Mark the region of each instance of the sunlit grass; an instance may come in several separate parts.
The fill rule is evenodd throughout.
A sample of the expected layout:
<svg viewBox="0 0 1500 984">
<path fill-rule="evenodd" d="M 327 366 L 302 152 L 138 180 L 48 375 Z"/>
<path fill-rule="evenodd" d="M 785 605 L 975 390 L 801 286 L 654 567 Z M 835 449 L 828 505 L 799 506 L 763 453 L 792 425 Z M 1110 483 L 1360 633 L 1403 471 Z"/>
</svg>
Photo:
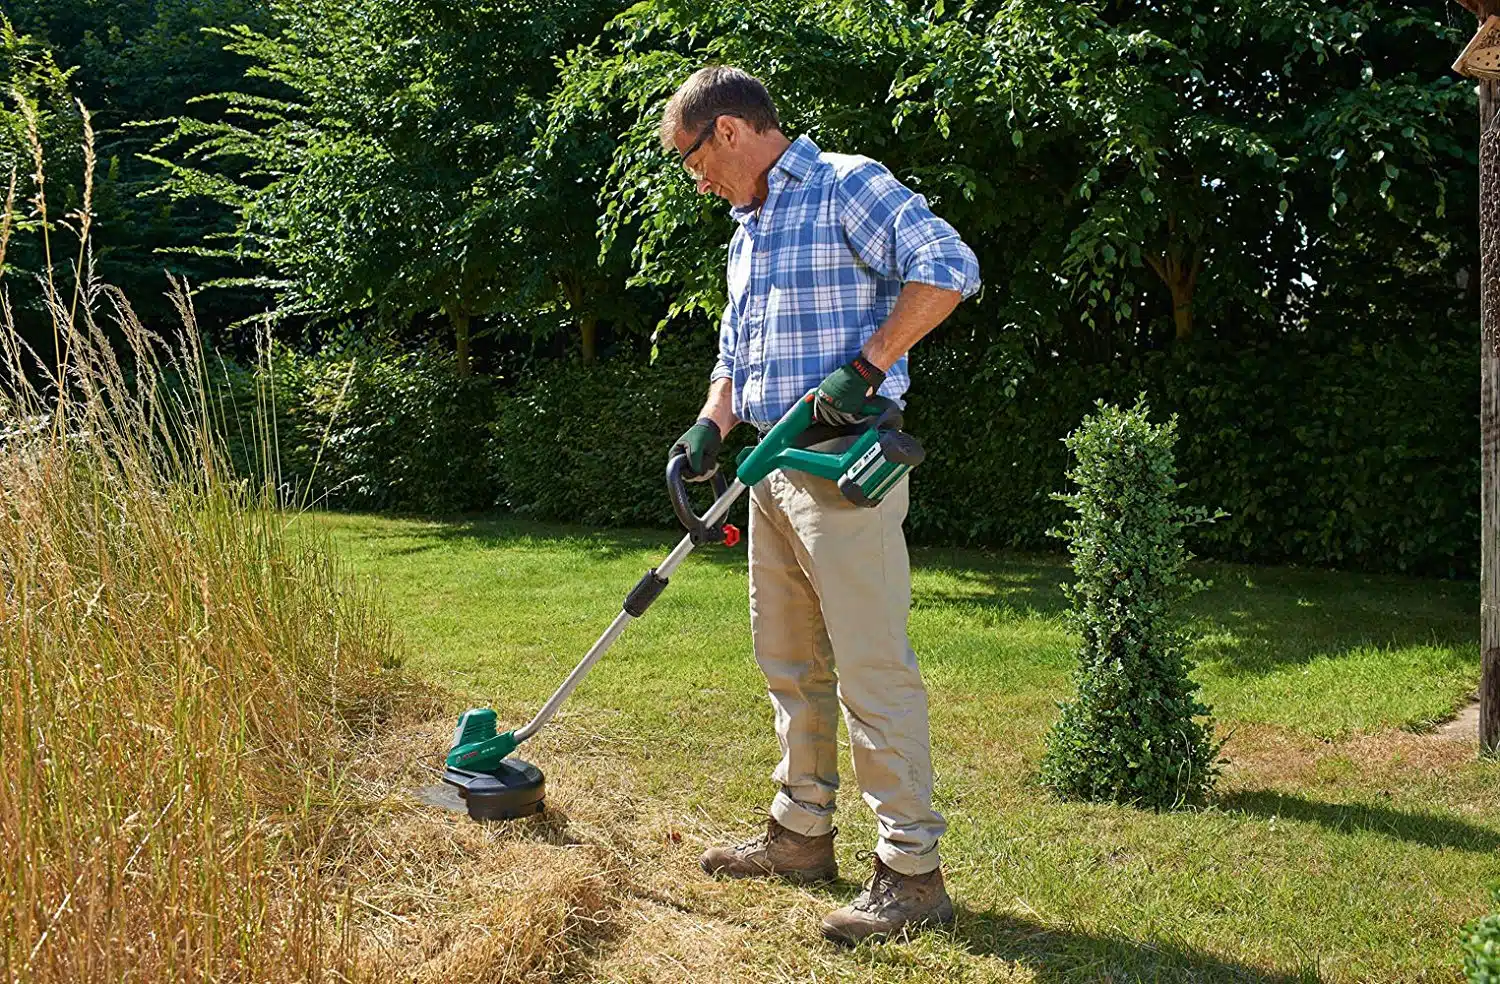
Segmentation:
<svg viewBox="0 0 1500 984">
<path fill-rule="evenodd" d="M 850 896 L 867 869 L 854 854 L 873 845 L 873 825 L 844 750 L 838 826 L 844 882 L 824 891 L 709 881 L 694 866 L 702 845 L 744 832 L 769 797 L 776 747 L 763 681 L 750 656 L 744 554 L 719 548 L 696 551 L 644 619 L 632 625 L 553 722 L 519 753 L 547 768 L 549 788 L 587 835 L 624 853 L 636 895 L 616 917 L 616 939 L 578 979 L 627 980 L 1121 981 L 1132 980 L 1380 981 L 1448 980 L 1457 961 L 1456 928 L 1488 907 L 1487 881 L 1500 876 L 1500 774 L 1469 745 L 1423 734 L 1427 723 L 1464 703 L 1477 678 L 1473 584 L 1211 564 L 1196 569 L 1215 584 L 1191 604 L 1200 677 L 1232 762 L 1209 809 L 1166 814 L 1057 802 L 1034 781 L 1044 736 L 1068 687 L 1074 644 L 1058 584 L 1069 575 L 1062 558 L 916 549 L 912 636 L 931 692 L 938 804 L 951 823 L 943 851 L 961 921 L 953 933 L 845 955 L 816 942 L 817 918 Z M 509 726 L 525 723 L 612 618 L 630 585 L 675 542 L 670 531 L 595 531 L 502 518 L 444 522 L 326 514 L 311 518 L 389 601 L 411 645 L 413 669 L 455 691 L 450 707 L 492 703 Z"/>
</svg>

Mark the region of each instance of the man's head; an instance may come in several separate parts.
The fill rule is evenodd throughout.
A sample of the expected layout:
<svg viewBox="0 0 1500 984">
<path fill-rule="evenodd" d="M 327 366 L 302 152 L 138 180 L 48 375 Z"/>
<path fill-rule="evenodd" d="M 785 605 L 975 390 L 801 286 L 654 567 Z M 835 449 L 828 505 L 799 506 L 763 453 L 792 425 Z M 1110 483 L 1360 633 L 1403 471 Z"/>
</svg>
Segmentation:
<svg viewBox="0 0 1500 984">
<path fill-rule="evenodd" d="M 714 193 L 736 206 L 750 206 L 762 189 L 765 174 L 787 146 L 789 140 L 780 132 L 778 114 L 764 85 L 749 74 L 733 67 L 717 66 L 699 69 L 679 88 L 666 105 L 660 127 L 662 147 L 675 151 L 696 182 L 699 193 Z"/>
</svg>

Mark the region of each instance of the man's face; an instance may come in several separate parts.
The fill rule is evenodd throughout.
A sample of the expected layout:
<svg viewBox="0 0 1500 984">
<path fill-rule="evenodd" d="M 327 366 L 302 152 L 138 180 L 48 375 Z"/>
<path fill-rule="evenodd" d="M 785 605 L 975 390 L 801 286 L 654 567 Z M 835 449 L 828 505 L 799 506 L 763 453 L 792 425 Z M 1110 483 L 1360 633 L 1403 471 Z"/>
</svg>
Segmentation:
<svg viewBox="0 0 1500 984">
<path fill-rule="evenodd" d="M 744 159 L 743 148 L 749 129 L 745 121 L 737 117 L 720 115 L 695 130 L 678 130 L 673 141 L 683 166 L 695 182 L 698 193 L 717 195 L 737 207 L 747 206 L 753 202 L 758 175 L 751 175 Z"/>
</svg>

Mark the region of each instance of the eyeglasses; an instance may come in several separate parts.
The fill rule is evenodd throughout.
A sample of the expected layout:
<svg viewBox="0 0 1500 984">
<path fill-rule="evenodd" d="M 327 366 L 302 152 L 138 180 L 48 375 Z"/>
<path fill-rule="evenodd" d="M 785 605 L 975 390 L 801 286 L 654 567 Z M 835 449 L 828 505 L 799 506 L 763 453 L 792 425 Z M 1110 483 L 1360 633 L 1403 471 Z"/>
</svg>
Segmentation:
<svg viewBox="0 0 1500 984">
<path fill-rule="evenodd" d="M 731 114 L 718 114 L 710 119 L 690 146 L 679 155 L 679 160 L 690 173 L 696 176 L 698 172 L 687 162 L 700 148 L 711 135 L 715 132 L 718 119 L 722 116 Z"/>
</svg>

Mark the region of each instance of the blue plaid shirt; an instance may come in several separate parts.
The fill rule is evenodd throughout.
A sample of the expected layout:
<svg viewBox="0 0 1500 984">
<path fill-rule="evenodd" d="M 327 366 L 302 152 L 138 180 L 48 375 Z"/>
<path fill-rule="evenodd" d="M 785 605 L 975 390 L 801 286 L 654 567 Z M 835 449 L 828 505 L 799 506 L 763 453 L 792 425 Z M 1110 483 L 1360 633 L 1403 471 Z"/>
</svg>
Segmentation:
<svg viewBox="0 0 1500 984">
<path fill-rule="evenodd" d="M 768 175 L 769 194 L 759 210 L 734 209 L 738 226 L 728 250 L 728 301 L 721 322 L 719 356 L 710 379 L 731 378 L 734 390 L 734 415 L 764 431 L 835 369 L 852 359 L 887 318 L 905 282 L 920 282 L 971 296 L 980 286 L 977 258 L 951 225 L 932 214 L 924 198 L 905 187 L 883 165 L 861 156 L 824 153 L 804 134 L 789 146 Z M 891 368 L 879 393 L 899 401 L 909 386 L 908 360 L 904 356 Z"/>
</svg>

